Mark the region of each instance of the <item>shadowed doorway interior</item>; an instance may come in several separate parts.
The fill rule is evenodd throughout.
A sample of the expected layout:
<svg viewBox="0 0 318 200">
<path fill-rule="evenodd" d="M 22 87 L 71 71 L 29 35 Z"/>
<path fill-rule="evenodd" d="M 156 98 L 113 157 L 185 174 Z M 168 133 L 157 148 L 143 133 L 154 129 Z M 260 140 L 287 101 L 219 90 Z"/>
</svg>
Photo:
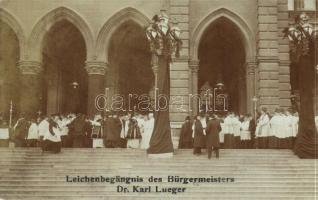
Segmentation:
<svg viewBox="0 0 318 200">
<path fill-rule="evenodd" d="M 41 96 L 42 110 L 43 114 L 66 113 L 72 112 L 75 113 L 87 113 L 87 91 L 88 87 L 87 82 L 88 75 L 84 67 L 86 58 L 86 48 L 84 39 L 79 30 L 71 23 L 63 19 L 62 21 L 58 22 L 49 30 L 44 39 L 43 52 L 43 61 L 44 69 L 42 77 L 43 77 L 43 82 L 42 87 L 43 91 Z"/>
<path fill-rule="evenodd" d="M 113 34 L 111 40 L 109 54 L 110 71 L 107 78 L 106 82 L 111 91 L 111 94 L 120 94 L 124 99 L 124 109 L 126 110 L 133 109 L 133 106 L 138 104 L 139 100 L 135 97 L 131 98 L 130 105 L 128 101 L 130 94 L 135 94 L 139 96 L 144 94 L 148 95 L 154 84 L 154 75 L 151 66 L 151 57 L 150 48 L 143 27 L 142 27 L 133 21 L 127 21 L 120 26 Z"/>
<path fill-rule="evenodd" d="M 243 114 L 247 112 L 246 103 L 247 103 L 246 92 L 246 73 L 244 65 L 245 63 L 245 53 L 239 28 L 232 22 L 223 16 L 210 24 L 201 39 L 199 47 L 199 58 L 200 62 L 198 86 L 199 90 L 204 84 L 209 83 L 210 87 L 215 87 L 217 83 L 223 82 L 225 90 L 229 96 L 229 111 L 232 111 Z"/>
</svg>

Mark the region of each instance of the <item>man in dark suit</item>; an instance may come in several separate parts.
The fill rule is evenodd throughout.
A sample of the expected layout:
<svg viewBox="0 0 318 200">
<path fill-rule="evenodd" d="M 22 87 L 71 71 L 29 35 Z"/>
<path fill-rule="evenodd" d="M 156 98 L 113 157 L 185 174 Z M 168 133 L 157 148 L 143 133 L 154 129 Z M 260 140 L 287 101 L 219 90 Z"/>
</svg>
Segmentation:
<svg viewBox="0 0 318 200">
<path fill-rule="evenodd" d="M 26 138 L 28 134 L 28 131 L 30 124 L 25 118 L 23 113 L 21 116 L 21 117 L 16 123 L 14 127 L 14 128 L 15 147 L 26 147 Z"/>
<path fill-rule="evenodd" d="M 208 152 L 208 158 L 211 159 L 212 153 L 212 148 L 216 153 L 216 157 L 219 158 L 219 149 L 220 145 L 219 138 L 219 133 L 221 130 L 220 122 L 217 118 L 213 113 L 212 118 L 209 122 L 208 122 L 206 130 L 206 144 Z"/>
<path fill-rule="evenodd" d="M 71 124 L 71 125 L 73 128 L 73 148 L 81 148 L 85 147 L 85 142 L 87 127 L 86 123 L 85 116 L 81 114 L 78 114 L 78 115 L 73 121 Z"/>
<path fill-rule="evenodd" d="M 203 128 L 201 121 L 201 119 L 200 115 L 197 115 L 195 121 L 194 120 L 193 135 L 193 154 L 196 155 L 200 155 L 201 153 L 201 149 L 204 148 L 204 142 L 205 144 L 204 138 L 205 140 Z"/>
</svg>

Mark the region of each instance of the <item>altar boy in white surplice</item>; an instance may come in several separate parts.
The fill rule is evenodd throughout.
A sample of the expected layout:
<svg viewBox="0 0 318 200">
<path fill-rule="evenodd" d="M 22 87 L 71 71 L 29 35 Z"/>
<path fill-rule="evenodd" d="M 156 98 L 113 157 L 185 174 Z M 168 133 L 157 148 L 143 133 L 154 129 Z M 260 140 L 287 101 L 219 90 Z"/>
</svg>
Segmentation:
<svg viewBox="0 0 318 200">
<path fill-rule="evenodd" d="M 143 149 L 148 149 L 154 126 L 154 123 L 153 114 L 148 114 L 150 115 L 145 115 L 145 121 L 142 123 L 144 124 L 143 127 L 142 140 L 141 138 L 140 148 Z"/>
<path fill-rule="evenodd" d="M 230 112 L 226 117 L 224 120 L 224 130 L 225 128 L 224 135 L 224 148 L 226 149 L 230 149 L 234 147 L 234 131 L 235 117 L 233 112 Z"/>
<path fill-rule="evenodd" d="M 268 146 L 268 139 L 270 126 L 269 125 L 269 120 L 270 120 L 267 112 L 267 108 L 265 107 L 264 106 L 261 110 L 261 115 L 258 120 L 255 133 L 257 145 L 255 146 L 258 148 L 267 148 Z"/>
</svg>

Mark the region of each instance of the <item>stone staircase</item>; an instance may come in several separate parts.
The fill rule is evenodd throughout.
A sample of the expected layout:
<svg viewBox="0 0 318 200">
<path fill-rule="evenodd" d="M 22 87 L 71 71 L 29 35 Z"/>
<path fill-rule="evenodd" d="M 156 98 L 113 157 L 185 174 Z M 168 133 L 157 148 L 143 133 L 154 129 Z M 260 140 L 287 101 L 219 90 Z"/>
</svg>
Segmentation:
<svg viewBox="0 0 318 200">
<path fill-rule="evenodd" d="M 316 183 L 318 179 L 315 173 L 315 160 L 297 159 L 290 150 L 231 149 L 221 150 L 219 159 L 213 158 L 209 161 L 205 152 L 202 156 L 193 156 L 191 150 L 176 150 L 173 158 L 167 159 L 149 159 L 144 151 L 140 150 L 120 149 L 63 149 L 60 154 L 43 153 L 37 148 L 30 149 L 24 148 L 0 148 L 0 199 L 13 199 L 34 200 L 53 199 L 70 200 L 111 199 L 187 199 L 249 199 L 253 200 L 264 199 L 302 199 L 314 200 L 317 195 L 317 187 Z M 108 177 L 122 176 L 133 177 L 139 176 L 143 178 L 145 182 L 128 184 L 124 183 L 74 183 L 66 181 L 66 176 L 73 177 L 79 176 Z M 197 183 L 193 184 L 173 183 L 167 181 L 167 175 L 186 177 L 216 177 L 234 178 L 235 182 L 219 183 Z M 152 186 L 153 191 L 156 185 L 160 188 L 175 187 L 186 188 L 185 192 L 176 194 L 166 193 L 140 193 L 132 192 L 132 185 L 145 187 Z M 118 184 L 129 188 L 129 193 L 120 193 L 116 192 Z M 152 176 L 162 178 L 162 183 L 149 183 L 148 178 Z"/>
</svg>

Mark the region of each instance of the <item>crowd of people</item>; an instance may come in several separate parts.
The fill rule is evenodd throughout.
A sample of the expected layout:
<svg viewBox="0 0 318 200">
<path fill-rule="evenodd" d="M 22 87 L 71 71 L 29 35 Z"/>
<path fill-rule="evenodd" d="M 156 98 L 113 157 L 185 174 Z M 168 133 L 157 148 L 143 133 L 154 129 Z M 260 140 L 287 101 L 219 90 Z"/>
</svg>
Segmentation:
<svg viewBox="0 0 318 200">
<path fill-rule="evenodd" d="M 72 114 L 62 115 L 56 114 L 49 116 L 41 116 L 36 119 L 28 119 L 22 115 L 17 121 L 14 126 L 11 138 L 14 142 L 16 147 L 41 147 L 43 151 L 47 151 L 60 152 L 61 147 L 87 148 L 94 147 L 119 148 L 137 148 L 146 149 L 148 148 L 154 125 L 154 118 L 152 113 L 144 114 L 134 114 L 130 113 L 123 115 L 112 114 L 96 115 L 91 119 L 82 114 Z"/>
<path fill-rule="evenodd" d="M 219 133 L 219 143 L 220 148 L 230 149 L 249 148 L 260 148 L 283 149 L 288 149 L 293 148 L 294 143 L 298 130 L 298 113 L 289 109 L 285 110 L 281 108 L 277 108 L 273 113 L 268 113 L 267 109 L 264 106 L 258 113 L 256 120 L 250 114 L 244 115 L 238 115 L 232 112 L 230 112 L 224 115 L 214 115 L 220 123 L 221 129 Z M 189 116 L 187 116 L 182 126 L 180 133 L 179 144 L 179 148 L 185 148 L 186 149 L 193 148 L 193 152 L 196 156 L 201 154 L 201 149 L 206 147 L 206 140 L 207 128 L 209 121 L 214 118 L 209 115 L 202 114 L 196 116 L 192 121 Z M 318 117 L 316 121 L 318 122 Z"/>
<path fill-rule="evenodd" d="M 73 147 L 77 148 L 88 147 L 125 148 L 135 148 L 148 149 L 154 127 L 155 119 L 152 113 L 145 114 L 131 113 L 120 115 L 113 113 L 109 113 L 102 116 L 98 114 L 91 119 L 82 114 L 72 114 L 62 115 L 57 114 L 49 116 L 40 116 L 36 119 L 28 119 L 22 116 L 16 121 L 10 138 L 14 141 L 16 147 L 41 147 L 45 151 L 59 152 L 62 147 Z M 207 148 L 209 153 L 211 150 L 211 145 L 215 150 L 218 158 L 219 148 L 231 149 L 242 148 L 259 148 L 282 149 L 292 149 L 298 132 L 298 113 L 294 112 L 290 109 L 286 110 L 278 107 L 273 113 L 268 113 L 267 109 L 263 107 L 258 113 L 256 119 L 249 114 L 245 115 L 238 115 L 232 112 L 229 112 L 223 115 L 211 114 L 204 114 L 198 115 L 191 119 L 189 115 L 185 120 L 181 128 L 178 148 L 183 149 L 193 149 L 194 155 L 201 155 L 201 148 Z M 0 126 L 7 126 L 6 122 L 3 120 Z M 315 117 L 316 123 L 318 126 L 318 117 Z"/>
</svg>

